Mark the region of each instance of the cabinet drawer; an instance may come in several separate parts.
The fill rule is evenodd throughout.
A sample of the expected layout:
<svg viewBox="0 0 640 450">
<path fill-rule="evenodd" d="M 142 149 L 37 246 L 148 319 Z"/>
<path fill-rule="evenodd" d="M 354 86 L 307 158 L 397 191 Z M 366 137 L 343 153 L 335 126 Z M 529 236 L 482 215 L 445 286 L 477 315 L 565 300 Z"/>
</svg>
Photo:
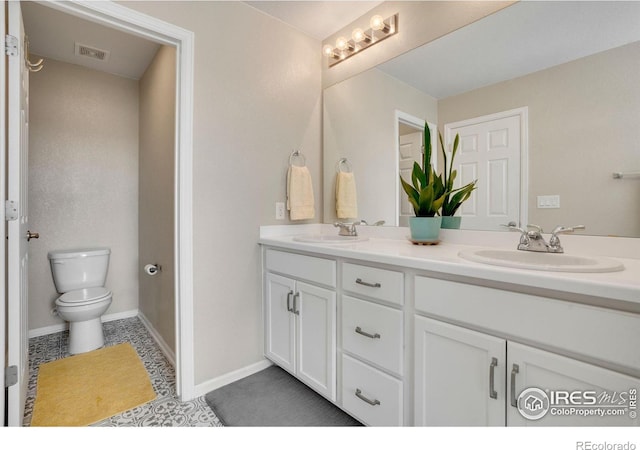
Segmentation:
<svg viewBox="0 0 640 450">
<path fill-rule="evenodd" d="M 356 293 L 366 295 L 370 297 L 401 305 L 403 304 L 403 273 L 399 272 L 347 263 L 342 264 L 342 285 L 343 289 Z"/>
<path fill-rule="evenodd" d="M 342 340 L 343 348 L 348 351 L 380 366 L 401 375 L 403 371 L 403 315 L 401 311 L 367 301 L 347 296 L 342 296 Z"/>
<path fill-rule="evenodd" d="M 367 425 L 374 426 L 403 426 L 403 389 L 402 382 L 346 355 L 342 355 L 342 404 L 343 408 Z"/>
<path fill-rule="evenodd" d="M 332 260 L 268 249 L 266 252 L 265 261 L 266 269 L 288 275 L 298 279 L 302 279 L 332 287 L 336 287 L 336 262 Z"/>
</svg>

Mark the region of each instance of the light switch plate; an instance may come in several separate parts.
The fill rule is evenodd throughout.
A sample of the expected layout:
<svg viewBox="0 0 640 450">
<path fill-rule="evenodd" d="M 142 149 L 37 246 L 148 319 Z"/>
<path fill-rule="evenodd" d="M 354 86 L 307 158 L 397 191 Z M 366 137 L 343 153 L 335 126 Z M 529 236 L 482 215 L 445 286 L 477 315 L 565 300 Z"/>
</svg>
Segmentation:
<svg viewBox="0 0 640 450">
<path fill-rule="evenodd" d="M 537 207 L 545 209 L 554 208 L 560 208 L 560 195 L 546 195 L 544 196 L 537 196 Z"/>
<path fill-rule="evenodd" d="M 276 211 L 275 215 L 276 220 L 284 220 L 285 218 L 285 207 L 284 202 L 276 202 Z"/>
</svg>

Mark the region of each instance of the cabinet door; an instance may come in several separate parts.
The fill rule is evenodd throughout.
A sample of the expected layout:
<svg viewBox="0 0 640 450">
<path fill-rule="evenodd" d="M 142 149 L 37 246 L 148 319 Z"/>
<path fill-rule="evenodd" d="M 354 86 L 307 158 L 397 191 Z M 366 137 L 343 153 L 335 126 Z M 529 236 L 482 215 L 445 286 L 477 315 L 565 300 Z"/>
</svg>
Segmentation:
<svg viewBox="0 0 640 450">
<path fill-rule="evenodd" d="M 336 295 L 333 291 L 298 282 L 295 306 L 298 320 L 297 328 L 297 374 L 299 378 L 315 390 L 335 402 L 336 395 Z"/>
<path fill-rule="evenodd" d="M 515 426 L 640 426 L 637 414 L 635 397 L 640 386 L 640 379 L 635 378 L 593 365 L 516 343 L 509 342 L 507 346 L 508 358 L 508 386 L 509 398 L 507 410 L 507 425 Z M 519 410 L 517 400 L 525 389 L 527 392 L 521 396 L 521 402 L 529 403 L 529 409 L 523 412 L 530 417 L 542 416 L 534 420 L 526 418 Z M 540 394 L 529 388 L 536 388 L 545 393 L 548 400 L 546 404 Z"/>
<path fill-rule="evenodd" d="M 423 317 L 415 316 L 415 426 L 505 426 L 505 386 L 506 344 L 505 340 Z"/>
<path fill-rule="evenodd" d="M 293 304 L 293 297 L 295 293 L 295 281 L 272 273 L 267 273 L 266 282 L 265 307 L 265 355 L 284 369 L 295 375 L 295 315 L 291 312 Z"/>
</svg>

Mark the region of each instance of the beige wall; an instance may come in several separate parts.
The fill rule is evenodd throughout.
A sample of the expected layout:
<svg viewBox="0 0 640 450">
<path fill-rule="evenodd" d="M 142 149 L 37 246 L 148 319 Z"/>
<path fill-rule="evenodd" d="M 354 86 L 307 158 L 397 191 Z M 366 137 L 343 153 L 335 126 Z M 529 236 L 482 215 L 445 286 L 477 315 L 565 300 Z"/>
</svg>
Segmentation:
<svg viewBox="0 0 640 450">
<path fill-rule="evenodd" d="M 139 309 L 171 350 L 175 353 L 175 313 L 174 276 L 174 175 L 176 52 L 174 47 L 162 46 L 140 80 L 139 123 Z M 162 270 L 154 276 L 147 275 L 143 269 L 145 264 L 160 264 Z"/>
<path fill-rule="evenodd" d="M 584 234 L 640 237 L 640 191 L 637 180 L 613 180 L 612 172 L 639 170 L 638 144 L 640 136 L 637 120 L 640 115 L 640 85 L 636 77 L 640 70 L 640 43 L 634 43 L 523 77 L 439 101 L 438 105 L 439 125 L 524 106 L 529 106 L 529 223 L 540 224 L 547 232 L 557 225 L 569 226 L 583 224 L 587 227 Z M 560 209 L 537 209 L 535 198 L 540 195 L 560 195 Z"/>
<path fill-rule="evenodd" d="M 370 17 L 378 14 L 386 18 L 396 13 L 400 14 L 397 34 L 357 55 L 329 68 L 326 57 L 322 57 L 322 79 L 323 87 L 330 86 L 424 44 L 480 19 L 514 3 L 514 1 L 385 1 L 363 16 L 324 40 L 322 44 L 334 44 L 340 35 L 349 39 L 354 28 L 359 27 L 365 30 L 369 28 Z"/>
<path fill-rule="evenodd" d="M 110 247 L 112 251 L 106 285 L 113 291 L 113 302 L 106 314 L 136 310 L 138 301 L 138 83 L 134 81 L 46 58 L 44 70 L 30 75 L 30 135 L 29 176 L 30 228 L 40 233 L 40 239 L 30 243 L 29 328 L 34 329 L 63 323 L 61 319 L 50 315 L 56 295 L 46 252 L 56 249 L 102 246 Z"/>
<path fill-rule="evenodd" d="M 194 32 L 195 45 L 193 181 L 194 203 L 194 311 L 195 383 L 200 383 L 263 360 L 263 342 L 260 249 L 258 243 L 259 226 L 288 222 L 275 220 L 275 202 L 285 200 L 285 182 L 289 153 L 299 147 L 303 152 L 315 184 L 317 223 L 321 218 L 321 90 L 320 43 L 240 2 L 122 2 L 123 6 L 132 8 Z"/>
<path fill-rule="evenodd" d="M 325 167 L 324 180 L 324 221 L 329 224 L 337 220 L 335 200 L 336 163 L 345 156 L 351 164 L 356 182 L 359 218 L 371 223 L 383 219 L 386 225 L 395 225 L 398 219 L 396 213 L 398 177 L 397 142 L 398 138 L 395 130 L 397 110 L 422 120 L 437 123 L 437 100 L 377 69 L 372 69 L 324 90 L 323 138 Z"/>
</svg>

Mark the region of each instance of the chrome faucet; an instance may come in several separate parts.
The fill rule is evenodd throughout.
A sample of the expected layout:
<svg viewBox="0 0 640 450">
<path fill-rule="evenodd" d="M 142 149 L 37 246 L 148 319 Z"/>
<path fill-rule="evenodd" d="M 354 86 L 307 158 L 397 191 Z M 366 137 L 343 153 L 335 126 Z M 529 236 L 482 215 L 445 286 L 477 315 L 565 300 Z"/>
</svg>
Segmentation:
<svg viewBox="0 0 640 450">
<path fill-rule="evenodd" d="M 570 233 L 576 230 L 585 229 L 585 225 L 580 225 L 572 227 L 568 227 L 558 226 L 552 231 L 552 235 L 548 244 L 542 235 L 543 231 L 540 226 L 528 223 L 527 228 L 534 228 L 534 230 L 523 229 L 515 225 L 515 222 L 511 222 L 504 226 L 513 231 L 519 231 L 521 234 L 519 243 L 517 247 L 518 250 L 539 252 L 556 253 L 562 253 L 564 252 L 557 234 Z"/>
<path fill-rule="evenodd" d="M 340 228 L 339 233 L 340 236 L 357 236 L 356 223 L 349 223 L 337 222 L 333 225 Z"/>
</svg>

